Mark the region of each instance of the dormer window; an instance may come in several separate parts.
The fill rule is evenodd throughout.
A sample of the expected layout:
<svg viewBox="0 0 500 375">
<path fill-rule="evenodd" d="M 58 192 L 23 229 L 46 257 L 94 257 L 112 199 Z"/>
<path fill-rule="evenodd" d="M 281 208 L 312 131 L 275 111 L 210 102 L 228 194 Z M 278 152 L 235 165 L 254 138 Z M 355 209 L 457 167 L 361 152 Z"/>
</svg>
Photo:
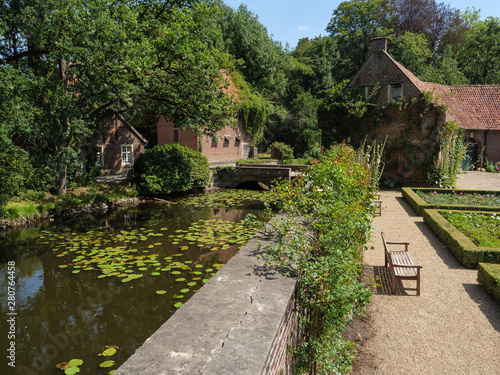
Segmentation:
<svg viewBox="0 0 500 375">
<path fill-rule="evenodd" d="M 390 84 L 388 88 L 388 102 L 390 103 L 396 100 L 402 100 L 403 98 L 403 89 L 402 84 Z"/>
</svg>

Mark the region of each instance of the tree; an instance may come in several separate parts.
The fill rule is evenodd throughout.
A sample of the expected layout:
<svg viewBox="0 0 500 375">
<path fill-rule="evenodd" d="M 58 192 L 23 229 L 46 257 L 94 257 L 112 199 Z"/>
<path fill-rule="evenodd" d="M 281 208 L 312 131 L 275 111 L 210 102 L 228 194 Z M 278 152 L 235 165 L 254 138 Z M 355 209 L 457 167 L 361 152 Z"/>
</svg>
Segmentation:
<svg viewBox="0 0 500 375">
<path fill-rule="evenodd" d="M 321 92 L 331 87 L 336 82 L 336 68 L 340 60 L 340 53 L 338 49 L 337 42 L 335 38 L 328 36 L 326 37 L 317 37 L 311 40 L 307 38 L 301 39 L 296 48 L 291 54 L 299 64 L 291 72 L 295 78 L 299 80 L 301 91 L 305 92 L 310 90 L 312 94 L 316 96 Z M 305 66 L 309 67 L 306 69 L 302 68 Z"/>
<path fill-rule="evenodd" d="M 212 4 L 200 1 L 120 0 L 49 0 L 42 2 L 31 0 L 23 2 L 12 0 L 1 2 L 2 25 L 0 39 L 0 81 L 16 82 L 22 85 L 15 88 L 23 94 L 19 110 L 0 120 L 12 128 L 14 116 L 23 117 L 15 132 L 18 138 L 11 141 L 21 142 L 41 164 L 57 166 L 59 193 L 65 193 L 68 166 L 75 165 L 81 157 L 81 148 L 106 116 L 116 113 L 123 113 L 130 109 L 153 112 L 175 119 L 177 124 L 198 131 L 214 132 L 228 122 L 232 113 L 232 103 L 223 90 L 227 83 L 220 69 L 229 65 L 229 57 L 211 46 L 216 12 Z"/>
<path fill-rule="evenodd" d="M 375 36 L 387 35 L 388 31 L 384 29 L 382 22 L 383 16 L 381 12 L 383 0 L 352 0 L 350 1 L 343 1 L 334 11 L 326 30 L 332 36 L 338 39 L 342 58 L 341 66 L 340 68 L 342 72 L 339 76 L 339 80 L 351 77 L 362 64 L 369 53 L 370 40 Z"/>
<path fill-rule="evenodd" d="M 280 97 L 284 93 L 287 83 L 285 72 L 290 63 L 289 58 L 283 50 L 280 43 L 274 42 L 268 34 L 267 29 L 258 21 L 258 17 L 251 12 L 245 5 L 241 5 L 236 12 L 229 6 L 221 4 L 222 15 L 220 21 L 224 50 L 232 55 L 241 62 L 240 69 L 247 81 L 262 94 L 270 98 Z"/>
<path fill-rule="evenodd" d="M 465 74 L 470 80 L 471 84 L 500 84 L 500 18 L 489 17 L 483 21 L 479 21 L 472 27 L 472 31 L 467 36 L 467 40 L 460 54 L 460 64 Z"/>
<path fill-rule="evenodd" d="M 399 62 L 413 73 L 418 76 L 422 75 L 426 70 L 427 66 L 431 59 L 431 51 L 429 48 L 429 43 L 425 35 L 407 32 L 405 34 L 396 38 L 394 42 L 394 46 L 390 51 L 392 56 Z"/>
<path fill-rule="evenodd" d="M 448 4 L 444 3 L 438 3 L 434 0 L 388 0 L 385 4 L 384 10 L 385 18 L 385 25 L 392 28 L 396 36 L 401 36 L 408 32 L 424 35 L 429 39 L 431 52 L 436 49 L 443 36 L 457 19 L 460 13 Z"/>
</svg>

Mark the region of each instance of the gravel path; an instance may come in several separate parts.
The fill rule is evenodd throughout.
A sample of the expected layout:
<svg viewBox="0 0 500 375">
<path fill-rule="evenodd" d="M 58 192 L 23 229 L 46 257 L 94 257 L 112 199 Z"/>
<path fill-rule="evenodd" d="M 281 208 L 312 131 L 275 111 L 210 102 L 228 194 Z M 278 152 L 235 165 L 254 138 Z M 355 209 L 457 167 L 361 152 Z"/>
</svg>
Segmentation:
<svg viewBox="0 0 500 375">
<path fill-rule="evenodd" d="M 365 268 L 367 276 L 378 277 L 380 286 L 373 288 L 372 302 L 367 311 L 367 318 L 358 332 L 361 336 L 356 340 L 360 343 L 359 358 L 355 365 L 354 374 L 450 374 L 454 375 L 463 374 L 494 375 L 500 374 L 500 305 L 484 292 L 477 282 L 477 271 L 463 268 L 442 243 L 405 201 L 400 192 L 382 192 L 383 208 L 382 216 L 375 218 L 372 240 L 375 249 L 365 252 Z M 421 296 L 417 297 L 413 291 L 398 291 L 395 296 L 390 293 L 389 283 L 390 277 L 384 265 L 384 255 L 379 231 L 384 231 L 388 241 L 410 241 L 409 250 L 415 263 L 423 266 L 422 275 Z M 472 188 L 467 183 L 478 189 L 491 189 L 490 185 L 482 187 L 478 175 L 469 172 L 459 180 L 457 188 Z M 493 182 L 500 191 L 500 173 Z M 404 285 L 416 285 L 411 280 Z"/>
</svg>

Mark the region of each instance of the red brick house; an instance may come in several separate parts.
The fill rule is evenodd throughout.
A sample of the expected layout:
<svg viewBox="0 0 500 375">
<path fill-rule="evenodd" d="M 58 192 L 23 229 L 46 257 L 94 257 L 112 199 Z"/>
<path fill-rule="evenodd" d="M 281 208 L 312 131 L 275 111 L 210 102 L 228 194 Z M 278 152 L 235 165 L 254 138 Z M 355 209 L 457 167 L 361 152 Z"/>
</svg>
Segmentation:
<svg viewBox="0 0 500 375">
<path fill-rule="evenodd" d="M 140 133 L 121 116 L 118 115 L 107 118 L 103 122 L 102 132 L 99 134 L 97 144 L 97 159 L 96 163 L 98 168 L 102 174 L 111 174 L 126 173 L 131 168 L 136 157 L 144 151 L 147 141 Z"/>
<path fill-rule="evenodd" d="M 389 171 L 399 174 L 403 181 L 410 179 L 415 175 L 424 175 L 424 161 L 438 154 L 440 146 L 437 142 L 439 130 L 446 122 L 454 121 L 465 130 L 465 140 L 472 141 L 475 145 L 471 157 L 477 159 L 482 150 L 489 161 L 495 163 L 500 161 L 500 85 L 477 85 L 449 86 L 422 81 L 388 54 L 386 37 L 372 40 L 372 53 L 348 84 L 346 90 L 359 89 L 366 97 L 377 84 L 379 88 L 377 103 L 378 108 L 385 107 L 387 121 L 370 119 L 369 134 L 371 138 L 383 139 L 387 134 L 388 140 L 386 148 Z M 432 94 L 432 100 L 420 114 L 416 113 L 413 119 L 399 107 L 393 104 L 403 100 L 407 102 L 413 98 L 421 98 L 424 92 Z M 412 119 L 415 126 L 411 126 Z"/>
<path fill-rule="evenodd" d="M 166 144 L 178 143 L 200 152 L 206 157 L 211 165 L 223 165 L 234 164 L 237 160 L 248 158 L 249 147 L 245 140 L 245 133 L 241 120 L 235 128 L 228 126 L 218 132 L 212 137 L 205 135 L 198 136 L 194 131 L 183 130 L 175 126 L 172 121 L 168 121 L 162 116 L 157 124 L 158 145 L 162 146 Z"/>
<path fill-rule="evenodd" d="M 211 165 L 232 165 L 238 160 L 248 158 L 250 149 L 245 133 L 243 121 L 240 118 L 236 127 L 227 126 L 223 129 L 216 132 L 215 136 L 199 135 L 195 131 L 183 130 L 176 126 L 173 122 L 162 117 L 160 117 L 157 124 L 157 129 L 158 145 L 161 146 L 168 144 L 179 143 L 179 144 L 200 152 L 206 157 Z M 238 101 L 238 91 L 234 83 L 229 74 L 224 73 L 229 80 L 229 87 L 226 92 L 236 101 Z"/>
</svg>

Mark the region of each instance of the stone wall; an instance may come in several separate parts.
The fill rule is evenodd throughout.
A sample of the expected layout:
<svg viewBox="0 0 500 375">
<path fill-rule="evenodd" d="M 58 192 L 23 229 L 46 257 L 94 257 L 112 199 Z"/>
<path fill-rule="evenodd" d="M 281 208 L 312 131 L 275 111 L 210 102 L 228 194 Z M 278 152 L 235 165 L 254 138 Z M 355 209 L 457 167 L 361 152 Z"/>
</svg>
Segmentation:
<svg viewBox="0 0 500 375">
<path fill-rule="evenodd" d="M 259 233 L 249 242 L 163 325 L 116 371 L 114 375 L 140 375 L 161 374 L 192 375 L 196 374 L 211 375 L 291 374 L 289 346 L 297 327 L 296 311 L 293 302 L 296 280 L 282 275 L 278 272 L 266 269 L 263 260 L 258 258 L 260 244 L 267 247 L 272 241 Z"/>
</svg>

